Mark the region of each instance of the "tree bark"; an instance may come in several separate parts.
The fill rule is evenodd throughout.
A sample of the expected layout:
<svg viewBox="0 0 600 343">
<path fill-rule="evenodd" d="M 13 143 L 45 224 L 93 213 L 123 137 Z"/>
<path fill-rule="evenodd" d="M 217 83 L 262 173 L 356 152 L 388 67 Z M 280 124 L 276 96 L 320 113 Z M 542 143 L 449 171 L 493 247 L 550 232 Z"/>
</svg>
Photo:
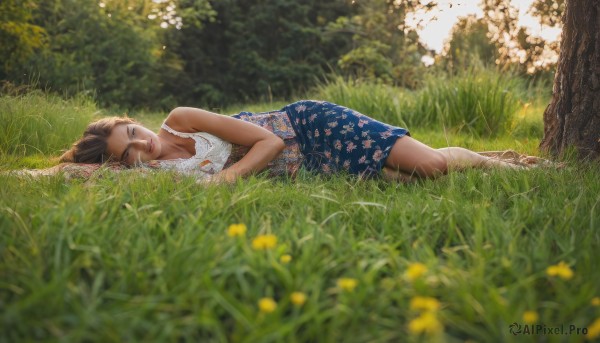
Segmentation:
<svg viewBox="0 0 600 343">
<path fill-rule="evenodd" d="M 567 0 L 565 12 L 563 18 L 563 30 L 561 38 L 561 47 L 557 69 L 554 80 L 552 100 L 544 112 L 544 136 L 540 144 L 540 149 L 556 157 L 562 157 L 570 146 L 574 147 L 580 159 L 599 159 L 600 155 L 600 0 Z"/>
</svg>

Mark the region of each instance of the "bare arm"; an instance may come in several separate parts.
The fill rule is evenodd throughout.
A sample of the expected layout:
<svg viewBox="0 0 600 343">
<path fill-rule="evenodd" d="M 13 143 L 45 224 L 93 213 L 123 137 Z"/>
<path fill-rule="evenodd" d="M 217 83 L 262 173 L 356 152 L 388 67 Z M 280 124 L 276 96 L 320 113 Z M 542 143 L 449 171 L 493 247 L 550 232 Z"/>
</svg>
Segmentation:
<svg viewBox="0 0 600 343">
<path fill-rule="evenodd" d="M 216 175 L 224 181 L 231 182 L 239 177 L 260 171 L 266 167 L 270 161 L 277 157 L 285 147 L 283 140 L 271 132 L 257 125 L 230 117 L 191 107 L 178 107 L 171 112 L 167 118 L 167 124 L 174 129 L 186 132 L 196 132 L 201 131 L 206 132 L 234 144 L 250 147 L 249 151 L 241 160 Z"/>
</svg>

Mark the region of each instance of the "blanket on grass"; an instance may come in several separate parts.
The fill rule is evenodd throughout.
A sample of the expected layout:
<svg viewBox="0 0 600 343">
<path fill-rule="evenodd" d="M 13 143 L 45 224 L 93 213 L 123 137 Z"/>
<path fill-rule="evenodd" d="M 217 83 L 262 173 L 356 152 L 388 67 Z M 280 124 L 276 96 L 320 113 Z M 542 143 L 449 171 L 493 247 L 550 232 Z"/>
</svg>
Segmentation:
<svg viewBox="0 0 600 343">
<path fill-rule="evenodd" d="M 119 163 L 89 164 L 64 163 L 45 169 L 33 169 L 13 170 L 6 173 L 13 175 L 38 177 L 43 176 L 49 176 L 61 173 L 68 179 L 88 179 L 106 172 L 138 172 L 143 174 L 147 174 L 160 169 L 159 165 L 150 161 L 135 168 L 127 167 Z M 502 151 L 490 151 L 478 152 L 480 155 L 504 161 L 510 163 L 528 168 L 539 167 L 544 167 L 561 168 L 563 164 L 544 159 L 539 157 L 522 154 L 512 150 L 504 150 Z M 204 179 L 211 176 L 203 172 L 199 171 L 198 175 L 194 175 L 200 179 Z"/>
</svg>

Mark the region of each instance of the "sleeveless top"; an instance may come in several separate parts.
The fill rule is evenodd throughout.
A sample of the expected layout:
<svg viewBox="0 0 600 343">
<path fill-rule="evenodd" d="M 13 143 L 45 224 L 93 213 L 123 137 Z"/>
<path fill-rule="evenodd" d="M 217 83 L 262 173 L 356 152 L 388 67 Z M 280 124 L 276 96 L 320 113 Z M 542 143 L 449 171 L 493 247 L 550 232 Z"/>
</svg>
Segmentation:
<svg viewBox="0 0 600 343">
<path fill-rule="evenodd" d="M 186 133 L 177 131 L 171 128 L 164 122 L 161 128 L 174 135 L 183 138 L 189 138 L 195 140 L 195 154 L 191 157 L 186 159 L 182 158 L 167 160 L 157 160 L 149 162 L 149 167 L 171 170 L 181 173 L 205 178 L 222 170 L 229 158 L 232 148 L 232 144 L 206 132 L 202 132 Z"/>
<path fill-rule="evenodd" d="M 171 128 L 164 122 L 161 127 L 173 135 L 184 138 L 189 138 L 195 140 L 195 154 L 188 159 L 155 160 L 147 162 L 143 165 L 150 168 L 171 170 L 204 179 L 229 167 L 243 158 L 250 148 L 245 146 L 230 143 L 216 136 L 205 132 L 183 133 Z M 272 111 L 259 113 L 243 112 L 231 116 L 237 119 L 247 121 L 264 128 L 272 132 L 283 140 L 285 144 L 285 148 L 276 158 L 269 162 L 265 169 L 269 176 L 288 176 L 295 177 L 304 159 L 286 111 Z"/>
</svg>

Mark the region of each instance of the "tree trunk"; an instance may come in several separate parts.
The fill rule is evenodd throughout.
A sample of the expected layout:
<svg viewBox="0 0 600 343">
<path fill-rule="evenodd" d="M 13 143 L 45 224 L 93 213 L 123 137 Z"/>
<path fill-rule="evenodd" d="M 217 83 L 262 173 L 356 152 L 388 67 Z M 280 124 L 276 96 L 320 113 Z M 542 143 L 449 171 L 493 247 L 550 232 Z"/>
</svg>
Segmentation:
<svg viewBox="0 0 600 343">
<path fill-rule="evenodd" d="M 561 47 L 557 69 L 554 81 L 552 100 L 544 112 L 544 136 L 540 144 L 540 149 L 556 157 L 563 156 L 569 146 L 574 146 L 580 159 L 599 159 L 600 155 L 600 0 L 567 0 L 565 12 L 563 18 L 563 30 L 561 40 Z"/>
</svg>

